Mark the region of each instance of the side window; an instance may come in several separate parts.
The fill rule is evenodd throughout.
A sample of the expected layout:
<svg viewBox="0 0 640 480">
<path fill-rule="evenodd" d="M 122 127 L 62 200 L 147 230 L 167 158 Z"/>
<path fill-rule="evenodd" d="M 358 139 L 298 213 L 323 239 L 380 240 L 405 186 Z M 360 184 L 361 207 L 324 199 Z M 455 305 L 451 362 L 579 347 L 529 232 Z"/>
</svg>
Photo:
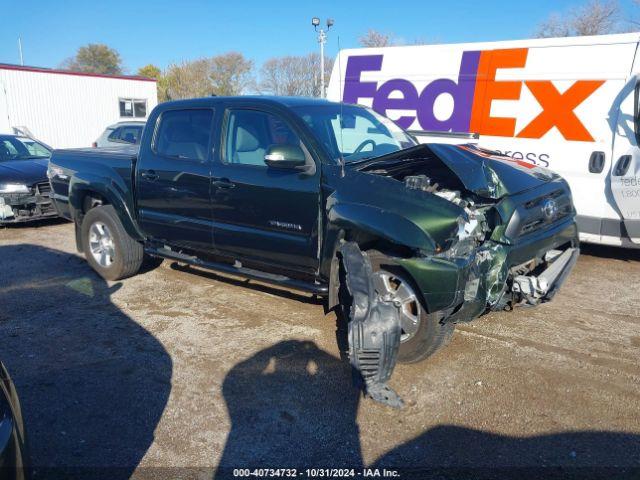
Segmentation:
<svg viewBox="0 0 640 480">
<path fill-rule="evenodd" d="M 211 133 L 213 114 L 213 109 L 187 109 L 185 110 L 170 110 L 162 113 L 156 133 L 154 144 L 154 149 L 157 154 L 179 159 L 204 161 L 208 158 L 208 149 Z"/>
<path fill-rule="evenodd" d="M 231 110 L 228 117 L 227 130 L 225 142 L 225 163 L 261 166 L 266 167 L 264 156 L 267 150 L 271 145 L 278 144 L 300 145 L 300 139 L 285 122 L 275 115 L 269 113 L 251 110 Z"/>
<path fill-rule="evenodd" d="M 28 150 L 30 155 L 48 157 L 51 155 L 51 152 L 42 145 L 36 142 L 30 141 L 32 142 L 24 142 Z"/>
<path fill-rule="evenodd" d="M 113 130 L 112 130 L 111 134 L 108 136 L 108 140 L 111 141 L 118 141 L 120 137 L 121 128 L 117 128 Z"/>
<path fill-rule="evenodd" d="M 8 140 L 4 140 L 2 145 L 4 149 L 6 149 L 7 152 L 9 156 L 13 156 L 14 157 L 19 155 L 19 153 L 14 144 Z"/>
</svg>

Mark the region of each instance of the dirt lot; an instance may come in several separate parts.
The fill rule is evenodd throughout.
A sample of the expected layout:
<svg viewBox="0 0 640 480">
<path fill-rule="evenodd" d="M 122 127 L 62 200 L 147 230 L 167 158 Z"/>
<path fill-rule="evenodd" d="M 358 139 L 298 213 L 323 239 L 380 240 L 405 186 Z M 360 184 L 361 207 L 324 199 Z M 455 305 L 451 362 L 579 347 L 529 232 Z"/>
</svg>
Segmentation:
<svg viewBox="0 0 640 480">
<path fill-rule="evenodd" d="M 320 304 L 307 296 L 203 272 L 192 274 L 166 260 L 160 268 L 119 283 L 103 282 L 74 250 L 72 224 L 53 223 L 0 230 L 0 357 L 13 376 L 22 399 L 37 476 L 48 477 L 54 466 L 122 467 L 109 473 L 109 478 L 146 477 L 150 472 L 210 478 L 218 467 L 344 467 L 348 466 L 461 467 L 597 466 L 640 467 L 640 254 L 601 248 L 586 248 L 572 276 L 554 302 L 538 308 L 488 315 L 472 324 L 459 327 L 450 346 L 425 363 L 398 366 L 391 383 L 409 405 L 399 412 L 359 397 L 352 385 L 350 369 L 338 356 L 335 316 L 324 314 Z"/>
</svg>

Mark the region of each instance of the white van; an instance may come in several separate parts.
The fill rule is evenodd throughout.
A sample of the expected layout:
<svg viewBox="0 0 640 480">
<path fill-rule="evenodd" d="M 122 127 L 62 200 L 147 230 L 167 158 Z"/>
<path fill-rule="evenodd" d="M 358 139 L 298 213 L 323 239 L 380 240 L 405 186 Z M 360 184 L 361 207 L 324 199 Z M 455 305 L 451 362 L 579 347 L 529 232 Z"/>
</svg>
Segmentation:
<svg viewBox="0 0 640 480">
<path fill-rule="evenodd" d="M 638 248 L 640 244 L 640 121 L 639 107 L 640 81 L 639 32 L 617 35 L 526 40 L 484 43 L 367 48 L 342 50 L 335 62 L 328 90 L 328 99 L 366 105 L 391 118 L 423 142 L 472 143 L 510 155 L 515 161 L 546 166 L 564 176 L 571 186 L 577 210 L 581 241 Z"/>
</svg>

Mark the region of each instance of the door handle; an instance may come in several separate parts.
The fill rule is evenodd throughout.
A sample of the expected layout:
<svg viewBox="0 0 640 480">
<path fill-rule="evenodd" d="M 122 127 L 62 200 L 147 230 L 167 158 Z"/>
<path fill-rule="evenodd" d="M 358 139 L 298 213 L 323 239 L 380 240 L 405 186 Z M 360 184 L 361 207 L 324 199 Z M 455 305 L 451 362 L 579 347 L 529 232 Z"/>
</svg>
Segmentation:
<svg viewBox="0 0 640 480">
<path fill-rule="evenodd" d="M 624 155 L 619 158 L 614 171 L 614 176 L 625 176 L 628 171 L 629 167 L 631 163 L 632 157 L 631 155 Z"/>
<path fill-rule="evenodd" d="M 605 153 L 601 151 L 593 151 L 590 157 L 589 164 L 589 173 L 600 173 L 603 171 L 605 163 Z"/>
<path fill-rule="evenodd" d="M 144 179 L 150 181 L 155 181 L 159 179 L 159 175 L 153 170 L 151 170 L 141 171 L 140 176 Z"/>
<path fill-rule="evenodd" d="M 227 178 L 221 178 L 217 179 L 214 179 L 212 183 L 213 186 L 217 188 L 221 188 L 228 189 L 235 188 L 236 185 Z"/>
</svg>

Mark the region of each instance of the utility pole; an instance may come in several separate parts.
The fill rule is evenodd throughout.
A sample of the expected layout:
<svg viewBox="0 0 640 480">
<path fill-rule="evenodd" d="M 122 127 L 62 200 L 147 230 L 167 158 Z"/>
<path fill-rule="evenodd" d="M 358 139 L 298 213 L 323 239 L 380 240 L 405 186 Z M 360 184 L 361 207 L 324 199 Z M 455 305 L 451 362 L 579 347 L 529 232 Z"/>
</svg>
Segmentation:
<svg viewBox="0 0 640 480">
<path fill-rule="evenodd" d="M 18 46 L 20 61 L 21 66 L 25 66 L 24 65 L 23 55 L 21 38 L 19 35 L 18 40 Z"/>
<path fill-rule="evenodd" d="M 320 74 L 321 98 L 326 98 L 325 80 L 324 57 L 324 46 L 327 39 L 327 35 L 325 31 L 322 27 L 318 29 L 320 25 L 320 18 L 316 17 L 312 17 L 312 24 L 314 28 L 318 34 L 318 42 L 320 45 Z M 334 25 L 334 19 L 327 19 L 326 21 L 327 31 Z"/>
</svg>

